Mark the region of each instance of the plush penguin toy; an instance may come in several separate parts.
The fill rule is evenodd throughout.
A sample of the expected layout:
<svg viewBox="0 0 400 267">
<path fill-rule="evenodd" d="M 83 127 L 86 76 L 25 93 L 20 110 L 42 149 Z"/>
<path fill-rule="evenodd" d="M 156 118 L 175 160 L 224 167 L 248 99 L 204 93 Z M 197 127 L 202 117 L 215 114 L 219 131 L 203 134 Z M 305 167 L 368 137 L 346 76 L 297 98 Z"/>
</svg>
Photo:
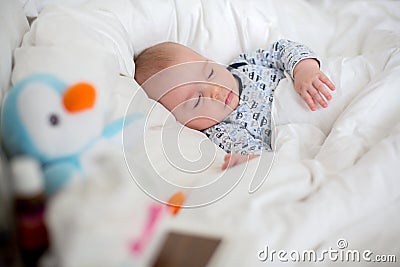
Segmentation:
<svg viewBox="0 0 400 267">
<path fill-rule="evenodd" d="M 57 77 L 51 74 L 34 74 L 16 84 L 9 92 L 3 104 L 1 127 L 2 141 L 9 156 L 28 155 L 37 159 L 42 163 L 45 180 L 46 192 L 51 195 L 57 191 L 77 172 L 81 172 L 80 156 L 100 138 L 109 138 L 121 132 L 123 125 L 141 118 L 141 114 L 136 114 L 124 119 L 118 120 L 106 126 L 104 124 L 105 118 L 104 111 L 97 103 L 98 93 L 94 87 L 88 83 L 79 83 L 69 86 Z"/>
</svg>

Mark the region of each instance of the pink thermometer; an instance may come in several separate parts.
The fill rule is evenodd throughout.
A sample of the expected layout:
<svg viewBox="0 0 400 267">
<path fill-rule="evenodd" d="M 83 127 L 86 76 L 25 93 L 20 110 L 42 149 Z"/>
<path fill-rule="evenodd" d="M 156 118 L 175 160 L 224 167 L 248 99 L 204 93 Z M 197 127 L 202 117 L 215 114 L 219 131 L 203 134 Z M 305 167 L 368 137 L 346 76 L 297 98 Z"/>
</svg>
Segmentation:
<svg viewBox="0 0 400 267">
<path fill-rule="evenodd" d="M 132 252 L 136 254 L 141 254 L 143 250 L 146 246 L 153 234 L 158 221 L 161 219 L 163 205 L 156 203 L 152 203 L 149 208 L 149 214 L 144 229 L 138 239 L 135 240 L 131 246 Z M 176 192 L 169 200 L 167 206 L 170 213 L 175 217 L 179 211 L 185 200 L 185 195 L 181 192 Z"/>
</svg>

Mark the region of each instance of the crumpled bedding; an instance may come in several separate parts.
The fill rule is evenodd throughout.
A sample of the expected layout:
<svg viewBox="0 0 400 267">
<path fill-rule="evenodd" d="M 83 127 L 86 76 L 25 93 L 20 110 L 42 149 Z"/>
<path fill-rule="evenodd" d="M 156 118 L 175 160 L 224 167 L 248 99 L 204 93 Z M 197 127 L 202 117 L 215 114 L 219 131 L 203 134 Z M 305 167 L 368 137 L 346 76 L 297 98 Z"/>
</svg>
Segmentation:
<svg viewBox="0 0 400 267">
<path fill-rule="evenodd" d="M 181 1 L 98 1 L 73 8 L 50 6 L 43 10 L 24 39 L 22 46 L 15 53 L 15 65 L 12 77 L 14 83 L 31 72 L 52 71 L 69 81 L 86 78 L 101 88 L 102 100 L 107 107 L 105 116 L 110 120 L 128 113 L 140 113 L 148 115 L 142 142 L 128 146 L 121 145 L 111 148 L 94 171 L 81 181 L 71 184 L 51 201 L 47 216 L 52 235 L 53 254 L 61 266 L 148 266 L 163 235 L 171 229 L 219 236 L 224 240 L 209 266 L 262 266 L 268 263 L 258 259 L 259 251 L 267 246 L 271 249 L 299 250 L 310 249 L 320 252 L 331 247 L 338 250 L 338 239 L 345 239 L 349 249 L 370 250 L 375 254 L 400 254 L 399 178 L 400 154 L 400 33 L 400 3 L 395 1 Z M 133 56 L 152 44 L 167 40 L 180 42 L 225 65 L 239 53 L 265 46 L 279 38 L 287 38 L 305 43 L 320 55 L 324 72 L 333 80 L 337 88 L 327 109 L 310 112 L 294 90 L 290 79 L 282 80 L 276 91 L 273 107 L 275 151 L 224 172 L 220 170 L 225 153 L 211 144 L 202 134 L 181 126 L 162 106 L 148 99 L 132 78 L 134 73 Z M 186 205 L 202 207 L 182 209 L 176 217 L 165 215 L 143 256 L 133 255 L 129 245 L 141 232 L 146 219 L 148 205 L 156 199 L 164 202 L 180 187 L 187 195 Z M 324 264 L 355 264 L 325 259 Z M 308 265 L 312 263 L 288 261 L 293 265 Z M 128 141 L 130 134 L 127 130 L 122 139 Z M 166 144 L 177 144 L 165 151 Z M 360 261 L 362 266 L 375 263 Z M 275 259 L 273 266 L 282 263 Z"/>
</svg>

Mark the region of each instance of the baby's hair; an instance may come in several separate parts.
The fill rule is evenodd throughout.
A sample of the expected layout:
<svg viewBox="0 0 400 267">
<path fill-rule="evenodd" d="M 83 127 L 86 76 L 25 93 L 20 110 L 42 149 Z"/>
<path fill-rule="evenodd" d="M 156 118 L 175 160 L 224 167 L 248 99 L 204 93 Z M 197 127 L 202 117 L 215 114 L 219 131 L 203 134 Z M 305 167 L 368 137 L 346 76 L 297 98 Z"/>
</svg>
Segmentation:
<svg viewBox="0 0 400 267">
<path fill-rule="evenodd" d="M 168 67 L 172 64 L 173 60 L 173 56 L 166 50 L 170 47 L 178 44 L 171 42 L 163 42 L 147 48 L 140 53 L 134 58 L 135 62 L 135 79 L 140 86 L 151 77 L 162 70 Z"/>
</svg>

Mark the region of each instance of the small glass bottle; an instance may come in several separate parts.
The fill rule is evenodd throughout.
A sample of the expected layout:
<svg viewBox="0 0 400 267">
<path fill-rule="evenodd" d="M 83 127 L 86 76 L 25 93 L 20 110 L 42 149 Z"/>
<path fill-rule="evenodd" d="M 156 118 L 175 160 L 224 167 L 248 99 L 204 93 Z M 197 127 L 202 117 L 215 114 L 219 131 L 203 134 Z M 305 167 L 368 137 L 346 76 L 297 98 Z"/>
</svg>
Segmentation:
<svg viewBox="0 0 400 267">
<path fill-rule="evenodd" d="M 16 157 L 11 160 L 11 171 L 14 183 L 15 203 L 14 202 L 17 239 L 18 244 L 22 261 L 25 267 L 36 267 L 41 257 L 48 248 L 48 235 L 44 219 L 46 202 L 44 188 L 44 178 L 39 164 L 35 159 L 28 157 Z"/>
<path fill-rule="evenodd" d="M 11 182 L 11 178 L 9 170 L 9 163 L 3 153 L 0 147 L 0 266 L 19 267 L 21 266 L 20 258 L 19 257 L 19 253 L 16 242 L 15 227 L 15 223 L 13 211 L 13 195 Z"/>
</svg>

